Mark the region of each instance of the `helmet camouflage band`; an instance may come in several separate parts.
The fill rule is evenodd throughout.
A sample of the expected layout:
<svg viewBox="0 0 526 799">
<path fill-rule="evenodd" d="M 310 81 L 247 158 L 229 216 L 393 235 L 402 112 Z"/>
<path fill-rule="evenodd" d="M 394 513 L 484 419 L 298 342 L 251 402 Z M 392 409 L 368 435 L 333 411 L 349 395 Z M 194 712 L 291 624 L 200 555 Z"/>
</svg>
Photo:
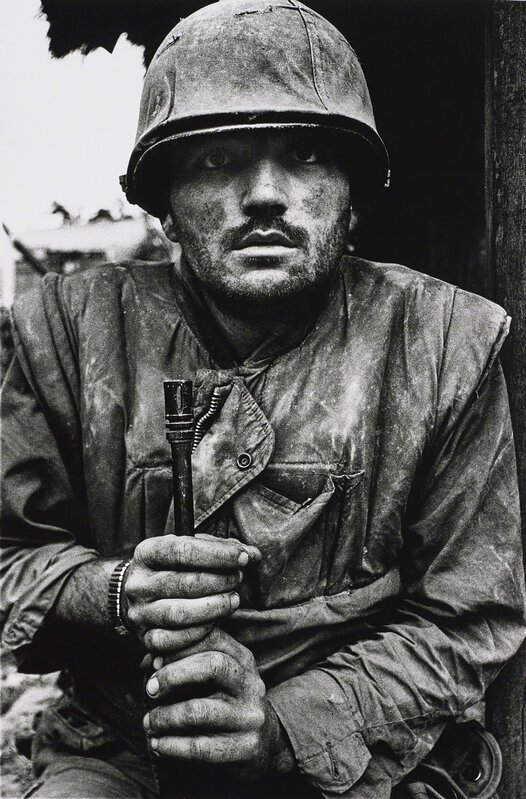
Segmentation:
<svg viewBox="0 0 526 799">
<path fill-rule="evenodd" d="M 199 10 L 175 26 L 160 45 L 145 76 L 136 139 L 123 184 L 128 199 L 158 217 L 166 213 L 166 156 L 169 145 L 180 138 L 206 133 L 267 128 L 314 127 L 337 131 L 347 139 L 343 150 L 355 159 L 367 157 L 376 182 L 387 184 L 389 175 L 388 154 L 377 131 L 367 84 L 356 54 L 341 33 L 324 18 L 296 0 L 222 0 Z"/>
</svg>

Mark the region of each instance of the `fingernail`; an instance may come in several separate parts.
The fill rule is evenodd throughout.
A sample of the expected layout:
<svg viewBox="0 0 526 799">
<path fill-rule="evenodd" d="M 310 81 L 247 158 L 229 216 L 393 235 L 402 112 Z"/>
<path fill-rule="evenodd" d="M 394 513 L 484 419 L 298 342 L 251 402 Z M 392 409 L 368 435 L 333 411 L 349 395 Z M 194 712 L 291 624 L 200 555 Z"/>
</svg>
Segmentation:
<svg viewBox="0 0 526 799">
<path fill-rule="evenodd" d="M 150 696 L 156 696 L 159 691 L 159 682 L 156 677 L 152 677 L 148 682 L 146 688 L 147 691 Z"/>
<path fill-rule="evenodd" d="M 162 668 L 163 664 L 163 659 L 160 655 L 153 660 L 153 666 L 155 670 Z"/>
<path fill-rule="evenodd" d="M 146 714 L 143 720 L 143 725 L 145 729 L 145 730 L 149 730 L 151 725 L 150 723 L 150 719 L 149 714 Z"/>
<path fill-rule="evenodd" d="M 151 738 L 150 741 L 150 746 L 153 751 L 157 754 L 158 747 L 159 743 L 157 738 Z"/>
<path fill-rule="evenodd" d="M 230 600 L 231 610 L 233 611 L 235 610 L 239 607 L 240 603 L 240 595 L 234 592 L 230 596 Z"/>
<path fill-rule="evenodd" d="M 241 566 L 245 566 L 248 564 L 249 560 L 249 556 L 247 552 L 243 551 L 239 554 L 238 559 L 238 564 Z"/>
</svg>

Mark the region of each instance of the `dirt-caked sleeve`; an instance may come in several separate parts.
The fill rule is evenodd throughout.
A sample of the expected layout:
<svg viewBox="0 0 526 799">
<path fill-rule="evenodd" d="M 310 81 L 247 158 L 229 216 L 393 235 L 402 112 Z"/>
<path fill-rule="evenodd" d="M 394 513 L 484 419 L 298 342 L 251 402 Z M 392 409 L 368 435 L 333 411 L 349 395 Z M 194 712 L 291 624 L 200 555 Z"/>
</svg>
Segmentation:
<svg viewBox="0 0 526 799">
<path fill-rule="evenodd" d="M 387 615 L 360 640 L 341 649 L 311 669 L 271 689 L 268 696 L 291 740 L 301 772 L 327 796 L 387 798 L 395 784 L 429 752 L 448 720 L 459 719 L 478 704 L 503 663 L 515 653 L 525 636 L 525 597 L 515 456 L 505 382 L 496 356 L 507 330 L 506 315 L 491 304 L 460 291 L 450 318 L 440 369 L 436 420 L 409 496 L 403 527 L 404 547 L 399 561 L 403 589 Z"/>
<path fill-rule="evenodd" d="M 19 655 L 34 646 L 35 636 L 71 572 L 80 565 L 98 556 L 89 545 L 89 525 L 84 497 L 81 466 L 82 456 L 76 400 L 75 366 L 71 340 L 66 329 L 57 295 L 58 284 L 55 275 L 17 305 L 15 312 L 15 353 L 2 390 L 2 430 L 1 576 L 2 584 L 1 607 L 2 645 Z M 43 640 L 29 656 L 35 670 L 59 668 L 62 664 L 54 661 L 51 650 Z"/>
</svg>

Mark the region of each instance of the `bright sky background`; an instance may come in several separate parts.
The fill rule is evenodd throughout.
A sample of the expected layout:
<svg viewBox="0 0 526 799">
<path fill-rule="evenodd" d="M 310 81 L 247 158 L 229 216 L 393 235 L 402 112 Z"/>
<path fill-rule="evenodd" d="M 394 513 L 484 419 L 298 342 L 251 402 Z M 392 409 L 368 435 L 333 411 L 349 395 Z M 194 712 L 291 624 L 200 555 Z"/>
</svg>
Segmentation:
<svg viewBox="0 0 526 799">
<path fill-rule="evenodd" d="M 85 58 L 78 53 L 54 60 L 48 52 L 47 21 L 39 16 L 40 4 L 37 0 L 3 0 L 0 13 L 0 106 L 1 111 L 0 138 L 0 222 L 5 222 L 15 233 L 26 228 L 47 226 L 46 214 L 54 200 L 86 217 L 101 207 L 117 209 L 122 197 L 117 179 L 125 170 L 134 139 L 143 74 L 142 50 L 121 37 L 112 54 L 100 48 Z M 12 250 L 4 233 L 0 229 L 0 275 L 5 283 Z"/>
</svg>

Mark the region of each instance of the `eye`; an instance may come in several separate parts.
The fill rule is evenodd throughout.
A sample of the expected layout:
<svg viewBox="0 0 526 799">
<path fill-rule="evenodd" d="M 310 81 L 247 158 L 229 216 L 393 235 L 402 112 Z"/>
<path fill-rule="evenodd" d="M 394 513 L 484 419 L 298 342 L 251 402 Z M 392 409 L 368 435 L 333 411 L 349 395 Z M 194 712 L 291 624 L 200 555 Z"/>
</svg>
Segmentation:
<svg viewBox="0 0 526 799">
<path fill-rule="evenodd" d="M 315 147 L 304 144 L 295 147 L 291 152 L 292 159 L 299 163 L 306 164 L 312 164 L 317 163 L 321 160 L 319 151 Z"/>
<path fill-rule="evenodd" d="M 201 165 L 206 169 L 218 169 L 226 166 L 230 160 L 226 151 L 222 149 L 215 149 L 210 151 L 203 156 L 201 160 Z"/>
</svg>

